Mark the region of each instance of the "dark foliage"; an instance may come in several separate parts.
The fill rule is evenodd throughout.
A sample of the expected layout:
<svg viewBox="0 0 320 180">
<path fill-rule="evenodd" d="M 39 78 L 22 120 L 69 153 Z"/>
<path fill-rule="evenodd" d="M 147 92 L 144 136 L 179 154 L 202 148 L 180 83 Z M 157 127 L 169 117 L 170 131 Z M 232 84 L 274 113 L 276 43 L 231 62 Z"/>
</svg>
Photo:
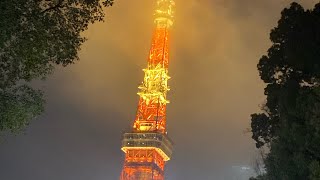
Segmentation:
<svg viewBox="0 0 320 180">
<path fill-rule="evenodd" d="M 16 131 L 22 128 L 32 119 L 43 112 L 43 100 L 40 92 L 24 85 L 31 80 L 46 77 L 54 70 L 54 65 L 61 65 L 66 66 L 73 63 L 79 59 L 77 54 L 86 39 L 81 36 L 81 32 L 85 31 L 90 23 L 103 20 L 105 14 L 103 10 L 103 6 L 111 6 L 114 0 L 9 0 L 0 0 L 0 103 L 1 107 L 0 116 L 0 131 Z M 17 114 L 11 113 L 16 111 Z"/>
<path fill-rule="evenodd" d="M 290 7 L 283 10 L 281 18 L 278 23 L 278 26 L 271 31 L 270 38 L 273 44 L 268 51 L 268 54 L 262 57 L 258 65 L 258 69 L 262 80 L 266 83 L 265 93 L 267 100 L 262 113 L 254 114 L 251 115 L 252 138 L 256 141 L 257 149 L 265 145 L 269 145 L 270 151 L 265 160 L 265 164 L 267 173 L 263 178 L 271 180 L 315 180 L 320 178 L 320 85 L 320 3 L 316 5 L 313 10 L 304 10 L 302 6 L 297 3 L 292 3 Z"/>
</svg>

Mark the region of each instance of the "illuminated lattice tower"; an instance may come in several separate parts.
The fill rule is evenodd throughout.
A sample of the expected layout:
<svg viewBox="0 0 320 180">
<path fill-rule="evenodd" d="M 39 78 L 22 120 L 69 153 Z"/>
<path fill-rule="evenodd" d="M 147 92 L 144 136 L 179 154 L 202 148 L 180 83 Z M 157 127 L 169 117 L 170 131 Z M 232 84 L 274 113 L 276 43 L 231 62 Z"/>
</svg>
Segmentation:
<svg viewBox="0 0 320 180">
<path fill-rule="evenodd" d="M 145 74 L 143 83 L 139 88 L 138 94 L 140 97 L 136 117 L 133 125 L 132 132 L 123 134 L 122 146 L 122 150 L 125 154 L 125 160 L 120 179 L 123 180 L 164 180 L 164 170 L 166 161 L 170 160 L 172 152 L 172 144 L 166 134 L 166 106 L 169 102 L 166 97 L 169 90 L 168 81 L 171 78 L 168 76 L 169 54 L 169 41 L 170 29 L 173 23 L 174 8 L 175 4 L 173 0 L 157 0 L 157 8 L 155 12 L 155 28 L 153 36 L 152 43 L 148 60 L 148 64 L 147 68 L 143 70 Z"/>
</svg>

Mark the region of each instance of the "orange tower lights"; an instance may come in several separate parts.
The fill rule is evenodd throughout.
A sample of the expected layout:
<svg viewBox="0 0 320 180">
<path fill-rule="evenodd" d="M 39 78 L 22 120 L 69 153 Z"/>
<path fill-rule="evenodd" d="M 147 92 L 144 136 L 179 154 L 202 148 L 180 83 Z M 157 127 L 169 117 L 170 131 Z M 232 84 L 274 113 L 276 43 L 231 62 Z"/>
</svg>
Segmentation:
<svg viewBox="0 0 320 180">
<path fill-rule="evenodd" d="M 166 97 L 169 90 L 168 81 L 171 78 L 168 76 L 169 54 L 169 41 L 170 29 L 173 24 L 174 9 L 175 5 L 174 0 L 157 0 L 157 8 L 155 11 L 155 27 L 148 62 L 147 68 L 143 70 L 145 74 L 143 83 L 139 88 L 138 94 L 140 97 L 136 117 L 133 125 L 132 132 L 123 134 L 122 146 L 122 150 L 125 154 L 125 160 L 120 180 L 164 180 L 164 174 L 165 162 L 170 160 L 172 152 L 172 143 L 167 136 L 166 127 L 166 106 L 169 102 Z"/>
</svg>

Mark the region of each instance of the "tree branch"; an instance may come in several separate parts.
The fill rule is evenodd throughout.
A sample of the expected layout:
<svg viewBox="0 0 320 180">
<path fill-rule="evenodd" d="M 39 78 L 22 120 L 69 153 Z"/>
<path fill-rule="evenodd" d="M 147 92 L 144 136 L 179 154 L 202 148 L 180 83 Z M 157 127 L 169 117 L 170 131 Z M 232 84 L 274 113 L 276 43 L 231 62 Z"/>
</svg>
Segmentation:
<svg viewBox="0 0 320 180">
<path fill-rule="evenodd" d="M 65 0 L 59 0 L 57 4 L 42 11 L 41 14 L 43 14 L 47 12 L 52 10 L 56 10 L 58 8 L 62 8 L 63 6 L 62 5 L 64 1 Z"/>
</svg>

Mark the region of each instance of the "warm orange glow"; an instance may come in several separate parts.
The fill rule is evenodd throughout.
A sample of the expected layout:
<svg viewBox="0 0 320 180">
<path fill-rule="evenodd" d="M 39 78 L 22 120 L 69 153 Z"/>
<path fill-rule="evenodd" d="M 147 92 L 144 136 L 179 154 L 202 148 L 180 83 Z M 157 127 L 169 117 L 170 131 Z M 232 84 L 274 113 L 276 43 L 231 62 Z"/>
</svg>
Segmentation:
<svg viewBox="0 0 320 180">
<path fill-rule="evenodd" d="M 121 176 L 121 179 L 128 180 L 159 180 L 163 180 L 164 178 L 163 174 L 164 168 L 164 163 L 162 158 L 158 154 L 155 150 L 145 150 L 141 149 L 139 150 L 129 150 L 126 154 L 126 155 L 125 159 L 126 163 Z M 152 164 L 156 164 L 158 166 L 154 167 L 153 168 Z M 141 164 L 141 166 L 136 167 L 136 164 Z"/>
<path fill-rule="evenodd" d="M 165 134 L 166 124 L 166 105 L 168 102 L 166 95 L 169 90 L 167 82 L 170 77 L 168 76 L 169 54 L 169 27 L 157 27 L 154 34 L 149 57 L 148 62 L 148 68 L 144 70 L 145 74 L 144 81 L 140 87 L 140 93 L 139 91 L 140 98 L 138 107 L 137 114 L 133 128 L 137 131 L 157 131 Z"/>
<path fill-rule="evenodd" d="M 169 102 L 166 97 L 169 90 L 168 81 L 171 78 L 168 76 L 169 56 L 169 40 L 170 28 L 173 24 L 174 4 L 175 6 L 174 0 L 157 0 L 157 9 L 155 12 L 155 21 L 156 27 L 153 35 L 151 47 L 149 55 L 147 68 L 143 70 L 145 74 L 144 80 L 139 88 L 138 94 L 140 97 L 136 117 L 133 126 L 133 133 L 128 133 L 124 135 L 122 150 L 125 152 L 125 161 L 120 180 L 164 180 L 164 173 L 165 161 L 169 161 L 172 151 L 172 145 L 170 140 L 165 136 L 166 132 L 166 104 Z"/>
</svg>

